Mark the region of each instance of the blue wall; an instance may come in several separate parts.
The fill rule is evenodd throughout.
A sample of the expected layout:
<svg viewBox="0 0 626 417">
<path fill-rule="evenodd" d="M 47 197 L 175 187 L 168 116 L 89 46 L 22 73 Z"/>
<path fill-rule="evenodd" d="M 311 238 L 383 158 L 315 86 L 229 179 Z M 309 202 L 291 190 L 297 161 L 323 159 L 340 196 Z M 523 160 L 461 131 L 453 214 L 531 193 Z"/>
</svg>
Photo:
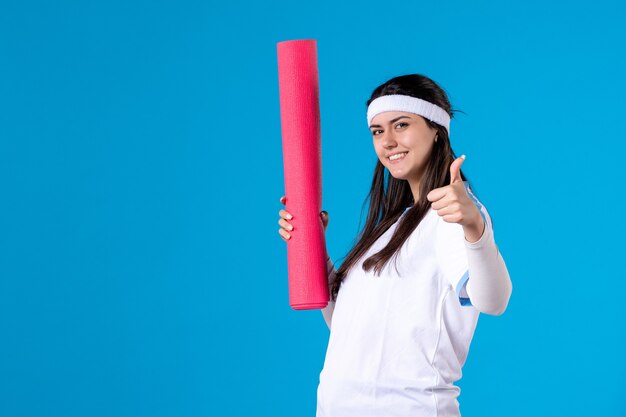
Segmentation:
<svg viewBox="0 0 626 417">
<path fill-rule="evenodd" d="M 373 88 L 393 76 L 417 71 L 443 85 L 458 113 L 451 125 L 454 152 L 468 155 L 462 169 L 494 219 L 496 238 L 515 287 L 507 312 L 499 318 L 482 314 L 460 383 L 463 416 L 626 416 L 624 294 L 626 290 L 624 244 L 624 106 L 626 62 L 624 51 L 626 10 L 621 2 L 447 2 L 279 2 L 250 4 L 177 1 L 36 2 L 3 0 L 0 7 L 0 416 L 314 416 L 318 382 L 329 334 L 320 311 L 292 311 L 288 301 L 285 245 L 276 231 L 284 184 L 279 110 L 276 42 L 291 39 L 317 39 L 322 120 L 324 209 L 329 212 L 328 251 L 339 263 L 354 239 L 376 159 L 365 120 L 365 102 Z"/>
</svg>

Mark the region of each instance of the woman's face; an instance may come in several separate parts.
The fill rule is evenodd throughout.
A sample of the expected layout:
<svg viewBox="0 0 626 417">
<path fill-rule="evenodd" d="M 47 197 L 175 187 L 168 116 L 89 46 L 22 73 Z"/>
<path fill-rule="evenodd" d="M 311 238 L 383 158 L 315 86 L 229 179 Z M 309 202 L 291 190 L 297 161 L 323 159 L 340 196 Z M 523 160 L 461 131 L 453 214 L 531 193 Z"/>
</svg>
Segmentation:
<svg viewBox="0 0 626 417">
<path fill-rule="evenodd" d="M 379 113 L 372 120 L 370 126 L 375 150 L 379 159 L 394 177 L 398 179 L 413 180 L 410 182 L 419 182 L 422 175 L 433 146 L 437 130 L 428 126 L 424 118 L 413 113 L 394 111 Z M 394 161 L 388 157 L 398 153 L 406 153 L 403 157 Z"/>
</svg>

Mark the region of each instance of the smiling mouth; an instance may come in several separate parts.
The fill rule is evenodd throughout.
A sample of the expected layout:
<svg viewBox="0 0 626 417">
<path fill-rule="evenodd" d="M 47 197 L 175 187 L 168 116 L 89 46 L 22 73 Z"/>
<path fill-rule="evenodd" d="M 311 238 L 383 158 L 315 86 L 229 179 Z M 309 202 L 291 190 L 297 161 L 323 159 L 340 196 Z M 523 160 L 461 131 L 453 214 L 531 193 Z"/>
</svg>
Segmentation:
<svg viewBox="0 0 626 417">
<path fill-rule="evenodd" d="M 403 160 L 407 154 L 409 152 L 404 152 L 397 154 L 391 156 L 393 157 L 389 157 L 387 158 L 392 164 Z"/>
</svg>

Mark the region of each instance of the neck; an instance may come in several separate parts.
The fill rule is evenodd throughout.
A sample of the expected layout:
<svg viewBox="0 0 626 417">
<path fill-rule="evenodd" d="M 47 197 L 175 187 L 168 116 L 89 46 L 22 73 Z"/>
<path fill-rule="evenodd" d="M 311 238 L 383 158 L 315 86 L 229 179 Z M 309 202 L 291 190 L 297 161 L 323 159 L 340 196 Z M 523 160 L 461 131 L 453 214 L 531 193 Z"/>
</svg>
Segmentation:
<svg viewBox="0 0 626 417">
<path fill-rule="evenodd" d="M 421 174 L 420 177 L 416 178 L 415 179 L 411 178 L 407 180 L 409 184 L 411 191 L 413 195 L 414 202 L 416 203 L 419 201 L 420 193 Z"/>
</svg>

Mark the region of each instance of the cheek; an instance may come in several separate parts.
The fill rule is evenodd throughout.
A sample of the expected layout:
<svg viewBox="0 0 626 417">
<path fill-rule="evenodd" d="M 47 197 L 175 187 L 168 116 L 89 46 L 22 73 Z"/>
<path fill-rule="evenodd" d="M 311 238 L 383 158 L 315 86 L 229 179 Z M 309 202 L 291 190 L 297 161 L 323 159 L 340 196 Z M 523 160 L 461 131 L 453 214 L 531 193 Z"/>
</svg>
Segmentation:
<svg viewBox="0 0 626 417">
<path fill-rule="evenodd" d="M 383 148 L 382 150 L 382 147 L 374 145 L 374 149 L 376 154 L 377 154 L 380 159 L 384 159 L 384 155 L 385 153 Z"/>
</svg>

